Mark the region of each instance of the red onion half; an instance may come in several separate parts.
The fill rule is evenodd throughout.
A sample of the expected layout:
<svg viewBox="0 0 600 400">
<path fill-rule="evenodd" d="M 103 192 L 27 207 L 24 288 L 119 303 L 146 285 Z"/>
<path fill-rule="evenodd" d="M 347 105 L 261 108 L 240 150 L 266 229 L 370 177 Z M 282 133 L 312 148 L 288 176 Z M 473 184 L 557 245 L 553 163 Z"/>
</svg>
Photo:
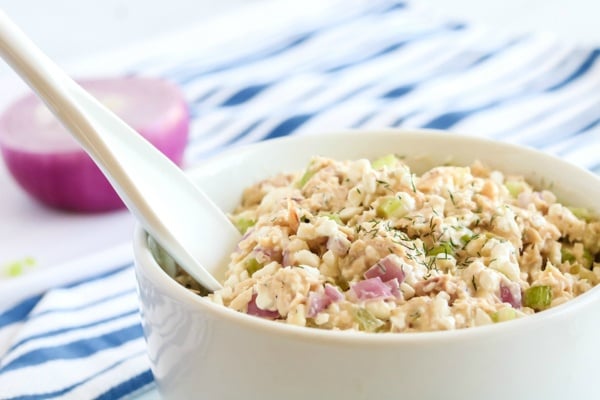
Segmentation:
<svg viewBox="0 0 600 400">
<path fill-rule="evenodd" d="M 36 96 L 31 94 L 13 103 L 0 118 L 0 150 L 8 169 L 20 186 L 35 199 L 50 207 L 79 212 L 98 212 L 114 210 L 125 206 L 100 170 L 74 139 Z M 189 117 L 188 108 L 182 93 L 175 85 L 160 79 L 152 78 L 129 77 L 125 78 L 86 80 L 80 81 L 80 85 L 114 112 L 174 162 L 180 165 L 187 142 L 189 127 Z"/>
</svg>

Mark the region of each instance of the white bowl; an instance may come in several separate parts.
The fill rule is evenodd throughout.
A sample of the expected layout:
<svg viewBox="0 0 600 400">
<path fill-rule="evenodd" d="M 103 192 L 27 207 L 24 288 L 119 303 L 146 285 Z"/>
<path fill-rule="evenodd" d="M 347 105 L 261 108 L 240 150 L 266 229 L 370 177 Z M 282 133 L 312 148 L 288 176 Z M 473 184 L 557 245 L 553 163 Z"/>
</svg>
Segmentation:
<svg viewBox="0 0 600 400">
<path fill-rule="evenodd" d="M 453 331 L 401 334 L 371 334 L 302 328 L 265 320 L 233 311 L 193 294 L 177 284 L 154 261 L 146 245 L 145 234 L 138 226 L 135 234 L 134 247 L 143 325 L 153 372 L 161 395 L 168 399 L 204 398 L 213 400 L 234 399 L 442 399 L 598 399 L 596 364 L 600 358 L 600 287 L 595 288 L 568 303 L 529 317 L 488 326 Z M 561 201 L 600 212 L 600 179 L 592 174 L 556 158 L 530 149 L 476 138 L 431 131 L 389 131 L 385 132 L 361 132 L 284 138 L 228 151 L 189 173 L 226 212 L 232 210 L 241 197 L 242 189 L 256 181 L 284 171 L 301 171 L 311 156 L 320 155 L 343 159 L 372 158 L 393 152 L 403 155 L 417 173 L 444 163 L 466 165 L 477 159 L 496 169 L 523 175 L 536 184 L 550 184 Z"/>
</svg>

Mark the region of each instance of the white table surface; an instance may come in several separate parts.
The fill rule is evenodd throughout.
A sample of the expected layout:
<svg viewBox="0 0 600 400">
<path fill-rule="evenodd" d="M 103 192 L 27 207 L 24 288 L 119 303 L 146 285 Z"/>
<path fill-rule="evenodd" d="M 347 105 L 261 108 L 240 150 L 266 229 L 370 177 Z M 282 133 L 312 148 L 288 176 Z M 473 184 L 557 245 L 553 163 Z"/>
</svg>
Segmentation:
<svg viewBox="0 0 600 400">
<path fill-rule="evenodd" d="M 84 65 L 99 54 L 114 51 L 125 46 L 132 46 L 186 27 L 202 25 L 210 27 L 216 18 L 244 7 L 264 7 L 273 2 L 292 4 L 291 0 L 182 0 L 105 0 L 96 2 L 67 0 L 0 0 L 0 7 L 26 31 L 42 49 L 70 72 L 76 73 L 78 65 Z M 41 206 L 27 196 L 13 181 L 0 162 L 0 292 L 3 284 L 1 268 L 8 262 L 30 256 L 36 258 L 37 266 L 30 273 L 74 260 L 117 245 L 127 244 L 130 240 L 133 224 L 131 216 L 125 211 L 93 215 L 83 215 L 54 211 Z M 513 32 L 546 31 L 556 34 L 566 40 L 600 46 L 600 25 L 596 22 L 600 11 L 600 0 L 514 0 L 492 1 L 464 0 L 415 0 L 432 10 L 466 22 L 478 23 Z M 5 64 L 0 64 L 0 110 L 27 89 Z M 141 396 L 146 400 L 159 398 L 154 391 Z M 303 3 L 310 8 L 310 1 Z"/>
</svg>

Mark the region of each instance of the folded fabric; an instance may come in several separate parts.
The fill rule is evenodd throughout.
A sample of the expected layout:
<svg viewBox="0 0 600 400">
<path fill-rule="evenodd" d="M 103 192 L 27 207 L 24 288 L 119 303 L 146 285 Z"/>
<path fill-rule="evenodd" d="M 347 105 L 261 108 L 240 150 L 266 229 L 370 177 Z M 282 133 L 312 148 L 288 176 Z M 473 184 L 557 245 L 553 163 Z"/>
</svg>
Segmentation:
<svg viewBox="0 0 600 400">
<path fill-rule="evenodd" d="M 516 36 L 441 19 L 415 6 L 391 0 L 365 2 L 329 1 L 314 15 L 280 12 L 277 16 L 253 14 L 246 22 L 254 28 L 231 36 L 225 44 L 211 48 L 196 46 L 205 39 L 192 30 L 154 47 L 145 47 L 145 53 L 127 65 L 127 73 L 158 75 L 179 83 L 187 96 L 193 118 L 191 137 L 186 155 L 189 166 L 227 147 L 292 134 L 309 134 L 349 128 L 434 128 L 522 143 L 545 150 L 596 171 L 600 170 L 600 127 L 600 50 L 564 43 L 548 35 L 535 34 Z M 10 301 L 4 295 L 0 309 L 0 399 L 74 398 L 122 398 L 153 387 L 137 313 L 135 286 L 130 254 L 121 259 L 96 257 L 93 273 L 59 281 L 54 274 L 47 286 L 28 277 L 20 278 L 24 289 L 30 282 L 34 286 L 21 292 L 12 291 Z M 65 277 L 87 265 L 72 265 L 61 270 Z M 241 26 L 238 18 L 227 26 L 234 30 Z"/>
<path fill-rule="evenodd" d="M 6 285 L 0 297 L 7 306 L 0 309 L 0 353 L 1 357 L 0 378 L 0 399 L 39 399 L 43 398 L 102 399 L 120 398 L 150 387 L 153 382 L 146 356 L 139 316 L 132 264 L 131 247 L 126 245 L 43 272 L 24 281 Z"/>
</svg>

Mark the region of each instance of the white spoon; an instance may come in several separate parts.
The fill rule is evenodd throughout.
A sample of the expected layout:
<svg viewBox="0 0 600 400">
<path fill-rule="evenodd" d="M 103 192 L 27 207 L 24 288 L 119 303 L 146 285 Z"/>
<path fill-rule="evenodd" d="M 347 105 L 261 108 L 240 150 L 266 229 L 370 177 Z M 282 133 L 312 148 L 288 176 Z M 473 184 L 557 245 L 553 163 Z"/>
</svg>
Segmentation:
<svg viewBox="0 0 600 400">
<path fill-rule="evenodd" d="M 4 13 L 0 10 L 0 54 L 29 85 L 73 135 L 107 177 L 128 208 L 146 230 L 173 258 L 186 271 L 210 292 L 222 288 L 216 277 L 222 277 L 227 260 L 240 238 L 238 231 L 223 213 L 181 170 L 140 135 L 73 81 L 38 48 Z"/>
</svg>

